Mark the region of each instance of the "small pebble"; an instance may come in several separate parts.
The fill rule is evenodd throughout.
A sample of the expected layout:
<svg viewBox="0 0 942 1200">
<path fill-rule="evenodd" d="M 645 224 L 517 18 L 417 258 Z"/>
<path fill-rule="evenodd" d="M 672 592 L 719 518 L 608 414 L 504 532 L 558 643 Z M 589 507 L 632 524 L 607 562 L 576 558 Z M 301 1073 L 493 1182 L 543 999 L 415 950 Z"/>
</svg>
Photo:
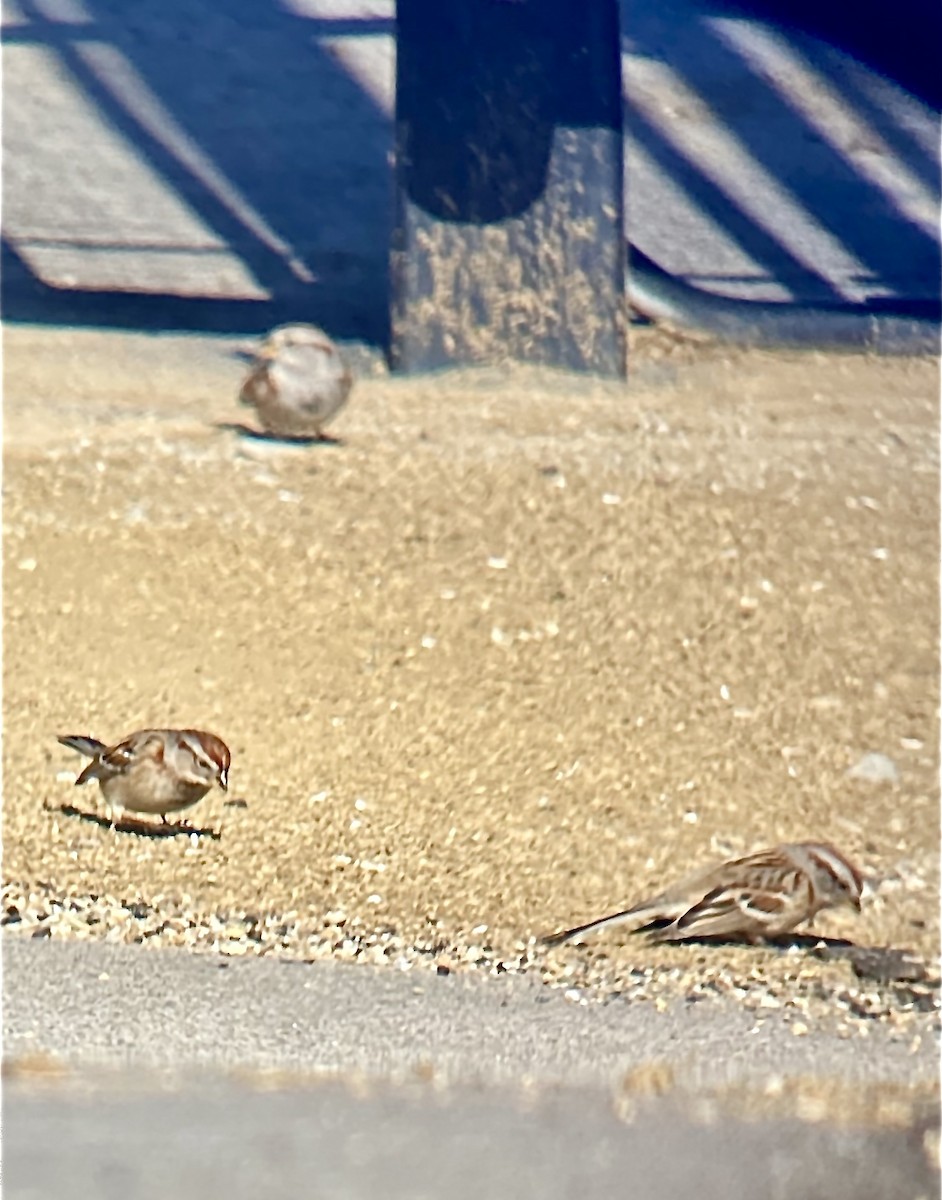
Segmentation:
<svg viewBox="0 0 942 1200">
<path fill-rule="evenodd" d="M 900 777 L 898 769 L 894 761 L 888 755 L 878 752 L 867 752 L 846 772 L 848 778 L 861 781 L 876 783 L 897 783 Z"/>
</svg>

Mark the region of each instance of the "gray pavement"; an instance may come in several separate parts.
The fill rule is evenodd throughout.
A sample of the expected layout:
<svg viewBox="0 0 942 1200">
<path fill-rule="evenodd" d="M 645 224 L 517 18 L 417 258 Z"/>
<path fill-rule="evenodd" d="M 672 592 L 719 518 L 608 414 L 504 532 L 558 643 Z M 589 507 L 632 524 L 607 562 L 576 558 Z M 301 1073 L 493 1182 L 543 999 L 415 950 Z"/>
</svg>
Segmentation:
<svg viewBox="0 0 942 1200">
<path fill-rule="evenodd" d="M 694 1088 L 782 1076 L 829 1075 L 868 1083 L 933 1081 L 937 1067 L 935 1049 L 927 1036 L 913 1053 L 911 1033 L 862 1041 L 815 1030 L 800 1038 L 790 1034 L 777 1010 L 747 1011 L 736 1005 L 677 1002 L 661 1013 L 650 1003 L 579 1004 L 527 977 L 439 976 L 429 971 L 256 958 L 238 959 L 166 949 L 157 950 L 92 942 L 53 942 L 10 935 L 4 938 L 4 1040 L 7 1055 L 46 1053 L 64 1062 L 102 1066 L 266 1068 L 363 1074 L 377 1079 L 428 1067 L 446 1079 L 510 1084 L 529 1077 L 545 1085 L 574 1084 L 608 1087 L 640 1064 L 669 1063 L 678 1085 Z"/>
<path fill-rule="evenodd" d="M 490 1197 L 636 1197 L 640 1200 L 755 1200 L 796 1197 L 806 1200 L 911 1200 L 938 1187 L 923 1141 L 935 1114 L 917 1112 L 900 1128 L 835 1127 L 819 1106 L 814 1120 L 742 1120 L 705 1097 L 704 1086 L 822 1075 L 855 1080 L 877 1100 L 887 1082 L 932 1080 L 936 1055 L 928 1040 L 916 1055 L 908 1040 L 845 1041 L 820 1031 L 795 1038 L 779 1019 L 716 1004 L 676 1004 L 663 1013 L 650 1004 L 581 1005 L 524 978 L 489 979 L 352 966 L 241 959 L 95 943 L 52 942 L 9 935 L 4 938 L 4 1047 L 9 1068 L 4 1092 L 5 1194 L 20 1200 L 70 1196 L 215 1198 L 318 1196 L 323 1198 Z M 669 1096 L 623 1084 L 644 1066 L 668 1085 Z"/>
<path fill-rule="evenodd" d="M 922 1131 L 843 1132 L 792 1120 L 754 1124 L 731 1119 L 717 1126 L 704 1125 L 666 1104 L 656 1105 L 626 1126 L 601 1096 L 568 1091 L 536 1099 L 486 1091 L 436 1091 L 428 1087 L 383 1088 L 365 1095 L 334 1084 L 269 1093 L 245 1084 L 193 1082 L 184 1090 L 146 1089 L 126 1078 L 104 1090 L 20 1092 L 16 1085 L 6 1087 L 4 1194 L 16 1200 L 93 1197 L 97 1200 L 236 1200 L 316 1198 L 320 1200 L 484 1200 L 505 1196 L 514 1200 L 618 1200 L 915 1200 L 935 1194 L 938 1186 L 921 1150 Z"/>
</svg>

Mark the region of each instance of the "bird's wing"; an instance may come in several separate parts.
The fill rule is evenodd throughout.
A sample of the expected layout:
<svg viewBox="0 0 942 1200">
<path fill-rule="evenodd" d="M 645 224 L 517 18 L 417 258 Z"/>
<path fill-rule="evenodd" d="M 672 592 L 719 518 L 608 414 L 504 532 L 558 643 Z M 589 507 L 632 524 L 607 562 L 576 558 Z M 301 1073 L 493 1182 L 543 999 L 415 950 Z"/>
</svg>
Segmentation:
<svg viewBox="0 0 942 1200">
<path fill-rule="evenodd" d="M 666 929 L 655 934 L 661 940 L 679 940 L 687 938 L 745 935 L 755 936 L 774 927 L 779 932 L 783 922 L 787 920 L 788 900 L 786 896 L 776 892 L 746 886 L 722 886 L 715 888 L 673 921 Z"/>
</svg>

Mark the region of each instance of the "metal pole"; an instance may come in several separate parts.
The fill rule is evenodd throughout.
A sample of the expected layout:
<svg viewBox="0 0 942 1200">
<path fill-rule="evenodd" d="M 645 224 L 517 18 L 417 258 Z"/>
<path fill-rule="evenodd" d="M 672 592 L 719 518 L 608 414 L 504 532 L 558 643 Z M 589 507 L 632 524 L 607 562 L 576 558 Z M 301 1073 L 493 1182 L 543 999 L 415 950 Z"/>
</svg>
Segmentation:
<svg viewBox="0 0 942 1200">
<path fill-rule="evenodd" d="M 397 10 L 396 214 L 392 256 L 392 358 L 394 369 L 410 372 L 461 364 L 518 360 L 623 377 L 626 371 L 624 262 L 622 104 L 617 0 L 399 0 Z"/>
</svg>

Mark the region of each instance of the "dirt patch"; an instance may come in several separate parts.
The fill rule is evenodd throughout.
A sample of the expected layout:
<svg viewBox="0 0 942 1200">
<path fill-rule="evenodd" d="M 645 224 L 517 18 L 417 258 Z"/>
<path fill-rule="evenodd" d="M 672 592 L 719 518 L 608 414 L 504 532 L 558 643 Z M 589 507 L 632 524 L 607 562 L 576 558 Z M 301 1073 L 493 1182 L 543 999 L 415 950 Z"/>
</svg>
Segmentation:
<svg viewBox="0 0 942 1200">
<path fill-rule="evenodd" d="M 860 1021 L 927 1007 L 907 989 L 861 990 L 848 962 L 762 949 L 650 946 L 620 930 L 547 955 L 526 948 L 528 937 L 632 903 L 698 863 L 786 839 L 830 838 L 883 882 L 860 918 L 821 917 L 820 932 L 935 958 L 938 936 L 937 655 L 938 573 L 937 368 L 928 361 L 732 353 L 652 335 L 639 340 L 629 388 L 546 372 L 486 371 L 407 381 L 368 371 L 334 430 L 344 445 L 278 449 L 223 427 L 246 418 L 233 401 L 241 369 L 224 341 L 14 328 L 6 331 L 4 867 L 13 924 L 40 932 L 387 961 L 420 954 L 441 968 L 531 969 L 583 989 L 777 996 L 812 1012 L 834 1011 L 834 996 L 854 997 Z M 231 807 L 217 794 L 192 811 L 194 825 L 219 829 L 221 838 L 139 836 L 58 811 L 60 804 L 96 811 L 96 792 L 71 788 L 77 757 L 56 744 L 57 732 L 90 732 L 107 740 L 152 724 L 208 726 L 232 746 Z M 897 783 L 851 781 L 846 770 L 870 750 L 895 760 Z"/>
</svg>

